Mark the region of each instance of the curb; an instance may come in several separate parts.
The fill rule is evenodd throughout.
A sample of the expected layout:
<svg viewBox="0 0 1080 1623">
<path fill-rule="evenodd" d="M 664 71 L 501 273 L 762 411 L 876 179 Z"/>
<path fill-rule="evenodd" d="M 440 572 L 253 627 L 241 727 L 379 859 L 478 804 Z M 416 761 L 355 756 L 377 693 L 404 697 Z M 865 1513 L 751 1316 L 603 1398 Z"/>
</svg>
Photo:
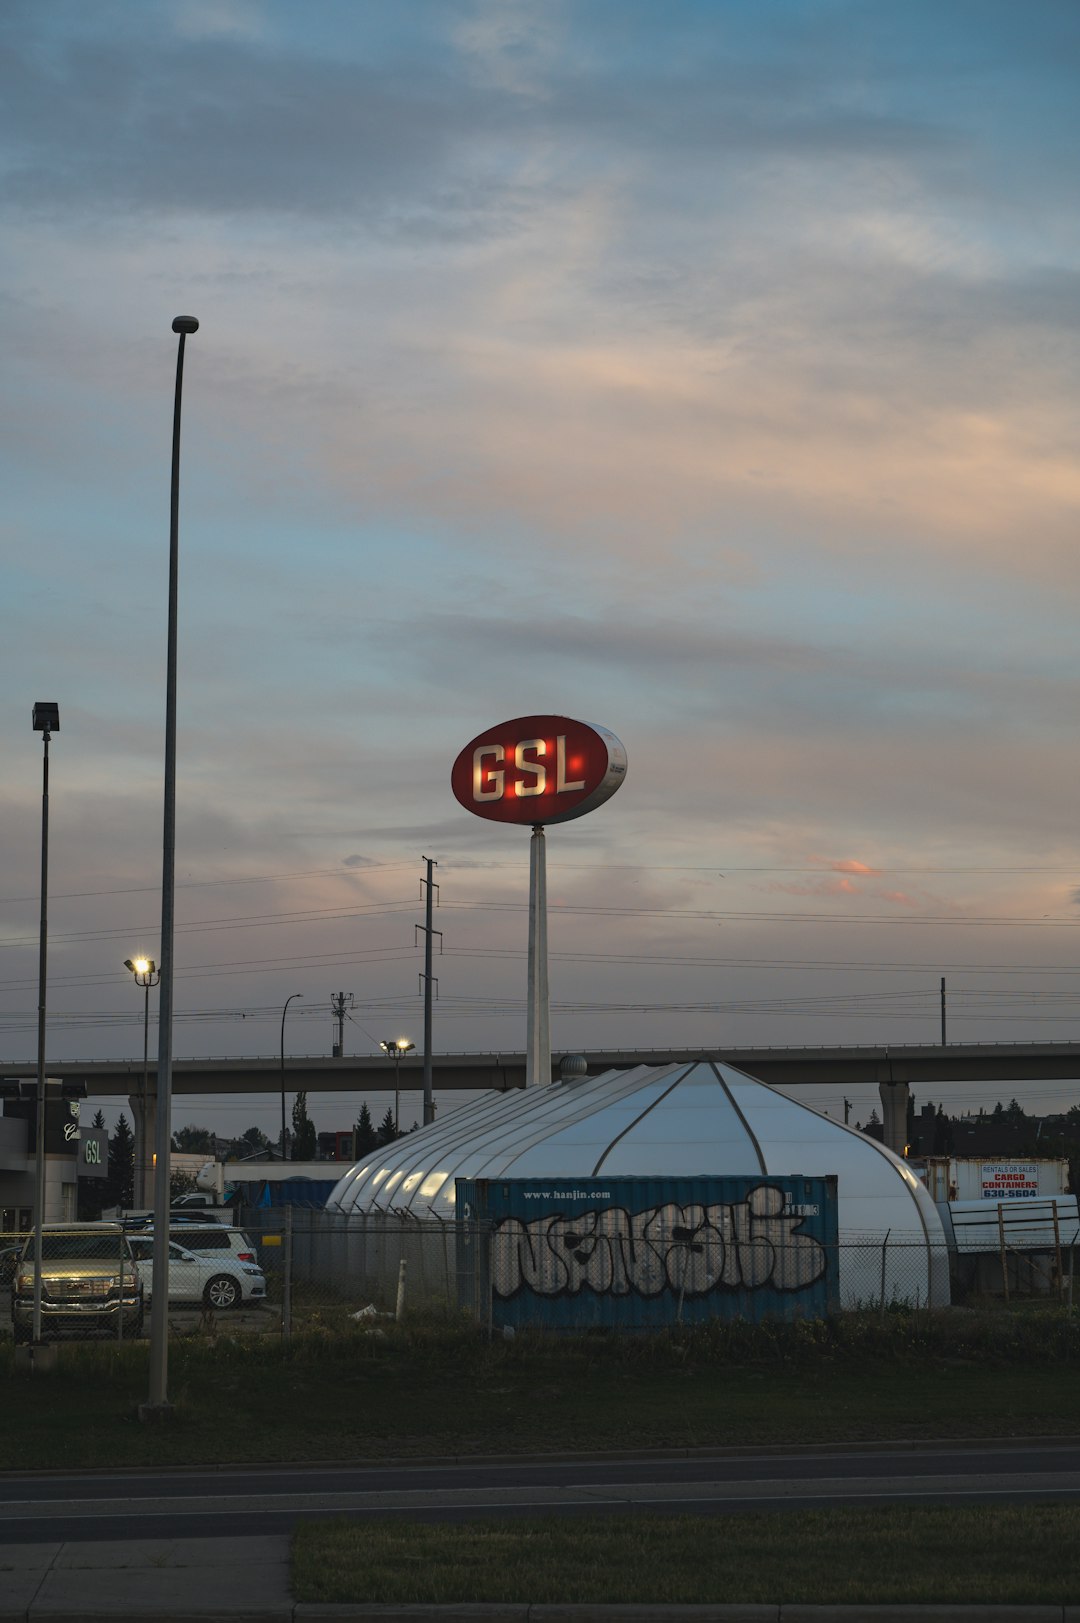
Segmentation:
<svg viewBox="0 0 1080 1623">
<path fill-rule="evenodd" d="M 67 1611 L 46 1603 L 12 1611 L 0 1605 L 0 1623 L 70 1623 L 77 1617 L 79 1623 L 1080 1623 L 1080 1604 L 888 1604 L 870 1605 L 787 1603 L 734 1603 L 710 1605 L 466 1603 L 435 1605 L 387 1604 L 339 1605 L 284 1602 L 258 1608 L 178 1610 L 129 1610 L 118 1605 L 107 1612 Z"/>
<path fill-rule="evenodd" d="M 712 1605 L 522 1604 L 415 1606 L 324 1606 L 297 1604 L 294 1610 L 295 1623 L 311 1619 L 326 1623 L 864 1623 L 981 1623 L 1080 1623 L 1080 1606 L 1054 1604 L 1010 1605 L 923 1604 L 839 1605 L 799 1603 L 732 1603 Z"/>
</svg>

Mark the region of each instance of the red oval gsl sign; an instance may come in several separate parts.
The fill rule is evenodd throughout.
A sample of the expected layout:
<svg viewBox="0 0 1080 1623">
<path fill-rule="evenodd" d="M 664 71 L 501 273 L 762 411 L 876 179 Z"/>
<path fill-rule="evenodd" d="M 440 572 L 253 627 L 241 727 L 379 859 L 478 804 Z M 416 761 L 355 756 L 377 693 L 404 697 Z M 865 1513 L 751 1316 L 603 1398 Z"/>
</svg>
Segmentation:
<svg viewBox="0 0 1080 1623">
<path fill-rule="evenodd" d="M 627 754 L 620 740 L 608 729 L 557 716 L 525 716 L 489 728 L 462 749 L 452 768 L 452 791 L 461 805 L 476 815 L 495 821 L 520 825 L 553 824 L 583 815 L 606 801 L 626 778 Z"/>
</svg>

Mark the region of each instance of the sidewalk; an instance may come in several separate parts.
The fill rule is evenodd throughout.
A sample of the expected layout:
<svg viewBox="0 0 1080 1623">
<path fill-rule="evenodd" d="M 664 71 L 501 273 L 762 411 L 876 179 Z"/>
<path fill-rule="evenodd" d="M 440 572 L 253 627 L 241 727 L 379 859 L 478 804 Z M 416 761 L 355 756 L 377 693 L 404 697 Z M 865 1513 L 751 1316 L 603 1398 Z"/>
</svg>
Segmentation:
<svg viewBox="0 0 1080 1623">
<path fill-rule="evenodd" d="M 1080 1623 L 1080 1605 L 963 1606 L 746 1604 L 687 1606 L 640 1605 L 530 1605 L 526 1603 L 429 1606 L 294 1604 L 289 1592 L 289 1539 L 286 1534 L 236 1538 L 134 1539 L 128 1542 L 52 1542 L 0 1545 L 0 1623 L 279 1623 L 500 1623 Z"/>
<path fill-rule="evenodd" d="M 0 1545 L 0 1623 L 43 1623 L 52 1618 L 68 1623 L 104 1623 L 161 1619 L 171 1623 L 212 1623 L 215 1618 L 234 1623 L 260 1623 L 293 1618 L 294 1607 L 289 1590 L 290 1539 L 286 1534 L 255 1537 L 175 1539 L 134 1539 L 123 1542 L 49 1542 Z"/>
</svg>

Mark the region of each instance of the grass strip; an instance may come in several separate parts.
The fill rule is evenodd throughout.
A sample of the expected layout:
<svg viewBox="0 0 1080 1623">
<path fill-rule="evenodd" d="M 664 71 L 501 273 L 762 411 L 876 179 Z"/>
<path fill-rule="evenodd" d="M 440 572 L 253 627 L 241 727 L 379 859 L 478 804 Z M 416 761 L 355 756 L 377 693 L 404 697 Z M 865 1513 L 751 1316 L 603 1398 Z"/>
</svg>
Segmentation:
<svg viewBox="0 0 1080 1623">
<path fill-rule="evenodd" d="M 896 1508 L 736 1513 L 710 1517 L 645 1513 L 615 1516 L 518 1518 L 447 1524 L 337 1521 L 302 1524 L 293 1539 L 293 1592 L 297 1601 L 319 1603 L 562 1603 L 714 1604 L 724 1602 L 793 1604 L 1066 1603 L 1080 1595 L 1080 1507 L 1048 1504 L 1018 1507 Z"/>
<path fill-rule="evenodd" d="M 407 1324 L 374 1336 L 353 1328 L 295 1335 L 290 1341 L 228 1334 L 176 1340 L 170 1348 L 169 1393 L 176 1410 L 168 1425 L 146 1428 L 134 1416 L 147 1391 L 147 1345 L 63 1344 L 56 1373 L 32 1377 L 15 1371 L 11 1347 L 0 1348 L 0 1469 L 197 1464 L 621 1450 L 969 1437 L 1055 1436 L 1080 1433 L 1080 1383 L 1075 1379 L 1075 1323 L 1044 1315 L 1036 1321 L 1000 1319 L 988 1331 L 967 1320 L 937 1330 L 893 1320 L 843 1328 L 785 1327 L 685 1331 L 649 1337 L 529 1337 L 490 1342 L 470 1327 Z"/>
</svg>

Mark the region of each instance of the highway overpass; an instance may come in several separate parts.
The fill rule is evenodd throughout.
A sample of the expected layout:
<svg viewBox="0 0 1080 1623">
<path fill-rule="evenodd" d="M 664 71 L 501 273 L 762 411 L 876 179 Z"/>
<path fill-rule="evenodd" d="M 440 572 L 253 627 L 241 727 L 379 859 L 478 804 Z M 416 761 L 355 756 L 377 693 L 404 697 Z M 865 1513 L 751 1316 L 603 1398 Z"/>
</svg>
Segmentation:
<svg viewBox="0 0 1080 1623">
<path fill-rule="evenodd" d="M 615 1067 L 684 1062 L 702 1057 L 730 1064 L 771 1085 L 848 1087 L 859 1083 L 934 1086 L 973 1081 L 989 1085 L 1080 1078 L 1080 1042 L 847 1045 L 827 1047 L 736 1047 L 586 1051 L 589 1075 Z M 266 1057 L 173 1059 L 174 1094 L 279 1095 L 282 1081 L 280 1055 Z M 285 1057 L 286 1091 L 363 1093 L 394 1088 L 394 1063 L 381 1055 Z M 490 1089 L 504 1091 L 524 1087 L 525 1059 L 521 1053 L 438 1053 L 432 1057 L 435 1090 Z M 92 1097 L 127 1096 L 138 1090 L 143 1070 L 141 1059 L 48 1062 L 47 1075 L 85 1082 Z M 422 1088 L 423 1058 L 413 1053 L 399 1062 L 402 1091 Z M 0 1078 L 35 1077 L 36 1061 L 0 1062 Z M 558 1080 L 560 1055 L 553 1058 L 553 1080 Z M 157 1070 L 152 1058 L 149 1069 L 152 1080 Z"/>
</svg>

